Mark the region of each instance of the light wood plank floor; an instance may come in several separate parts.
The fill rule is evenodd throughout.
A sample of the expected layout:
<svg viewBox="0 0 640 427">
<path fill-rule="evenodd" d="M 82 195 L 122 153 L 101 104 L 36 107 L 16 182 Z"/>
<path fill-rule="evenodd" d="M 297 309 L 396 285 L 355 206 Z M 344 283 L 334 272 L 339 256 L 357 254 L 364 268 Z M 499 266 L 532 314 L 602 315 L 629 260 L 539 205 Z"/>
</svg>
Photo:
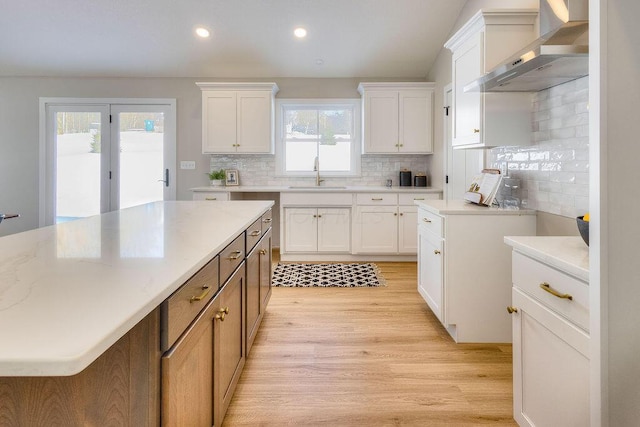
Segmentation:
<svg viewBox="0 0 640 427">
<path fill-rule="evenodd" d="M 224 426 L 439 426 L 516 425 L 512 417 L 512 380 L 511 345 L 455 344 L 416 291 L 417 276 L 415 263 L 377 263 L 387 281 L 387 287 L 369 288 L 274 288 L 271 300 L 225 419 Z"/>
</svg>

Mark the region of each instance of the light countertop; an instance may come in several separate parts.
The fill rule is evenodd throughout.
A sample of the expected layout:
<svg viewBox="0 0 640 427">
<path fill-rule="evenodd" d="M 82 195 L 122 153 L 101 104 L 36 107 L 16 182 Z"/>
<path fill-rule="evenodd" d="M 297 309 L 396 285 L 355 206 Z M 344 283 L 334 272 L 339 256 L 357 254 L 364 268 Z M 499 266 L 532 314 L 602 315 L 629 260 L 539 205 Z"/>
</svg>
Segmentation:
<svg viewBox="0 0 640 427">
<path fill-rule="evenodd" d="M 52 226 L 37 229 L 0 238 L 0 376 L 66 376 L 80 372 L 159 305 L 272 205 L 272 201 L 180 202 L 157 202 Z"/>
<path fill-rule="evenodd" d="M 535 215 L 537 211 L 529 209 L 511 210 L 513 209 L 504 209 L 493 207 L 482 206 L 461 200 L 427 200 L 423 201 L 414 201 L 417 206 L 438 215 L 524 215 Z"/>
<path fill-rule="evenodd" d="M 506 244 L 512 246 L 514 250 L 546 264 L 547 264 L 587 282 L 589 281 L 589 249 L 580 236 L 506 236 L 504 240 Z"/>
<path fill-rule="evenodd" d="M 318 187 L 312 186 L 304 186 L 299 186 L 208 186 L 191 188 L 190 190 L 194 192 L 208 192 L 217 191 L 240 192 L 330 192 L 353 193 L 376 192 L 418 193 L 441 193 L 442 189 L 430 187 L 402 187 L 396 186 L 392 187 L 378 186 L 340 186 L 322 185 Z"/>
</svg>

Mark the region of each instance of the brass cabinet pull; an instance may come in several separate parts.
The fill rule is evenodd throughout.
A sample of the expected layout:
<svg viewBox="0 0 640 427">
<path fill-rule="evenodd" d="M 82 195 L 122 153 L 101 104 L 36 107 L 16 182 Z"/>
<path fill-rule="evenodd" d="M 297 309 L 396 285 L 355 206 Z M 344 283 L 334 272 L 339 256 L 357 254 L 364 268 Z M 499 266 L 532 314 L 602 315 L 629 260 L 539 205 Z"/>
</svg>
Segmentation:
<svg viewBox="0 0 640 427">
<path fill-rule="evenodd" d="M 381 201 L 384 199 L 382 198 L 371 198 L 372 201 Z"/>
<path fill-rule="evenodd" d="M 219 309 L 219 313 L 224 314 L 228 314 L 229 312 L 229 308 L 227 307 L 223 308 L 221 308 Z"/>
<path fill-rule="evenodd" d="M 266 218 L 262 220 L 264 221 L 262 222 L 266 223 L 270 223 L 272 222 L 272 218 Z"/>
<path fill-rule="evenodd" d="M 398 215 L 403 216 L 404 214 L 402 212 Z"/>
<path fill-rule="evenodd" d="M 189 301 L 191 302 L 189 303 L 197 302 L 202 300 L 207 296 L 210 291 L 210 287 L 207 285 L 203 285 L 202 288 L 203 292 L 200 295 L 196 296 L 192 296 Z"/>
<path fill-rule="evenodd" d="M 506 307 L 508 308 L 506 308 L 509 314 L 517 313 L 518 311 L 519 310 L 515 307 L 509 306 Z"/>
<path fill-rule="evenodd" d="M 256 237 L 254 236 L 259 236 L 261 234 L 261 230 L 255 230 L 251 232 L 250 235 L 251 236 Z"/>
<path fill-rule="evenodd" d="M 263 249 L 262 248 L 259 252 L 260 255 L 265 255 L 267 254 L 267 250 Z"/>
<path fill-rule="evenodd" d="M 434 249 L 434 254 L 439 255 L 437 254 L 441 254 L 441 251 L 436 249 L 435 251 Z"/>
<path fill-rule="evenodd" d="M 415 198 L 412 200 L 419 200 L 417 201 L 422 200 L 426 200 L 423 198 Z"/>
<path fill-rule="evenodd" d="M 573 299 L 572 295 L 568 294 L 562 294 L 556 290 L 552 288 L 551 288 L 549 284 L 545 282 L 544 282 L 540 284 L 540 288 L 549 293 L 559 298 L 564 299 L 573 300 Z"/>
<path fill-rule="evenodd" d="M 403 147 L 403 144 L 398 145 L 401 147 Z"/>
<path fill-rule="evenodd" d="M 432 222 L 431 220 L 427 218 L 423 218 L 423 221 L 427 223 L 431 223 Z"/>
<path fill-rule="evenodd" d="M 208 197 L 204 199 L 208 201 L 214 201 L 218 199 L 215 197 Z"/>
<path fill-rule="evenodd" d="M 398 215 L 397 211 L 395 214 L 394 212 L 394 216 L 398 216 Z"/>
<path fill-rule="evenodd" d="M 317 218 L 317 215 L 315 214 L 314 213 L 313 218 Z"/>
<path fill-rule="evenodd" d="M 320 214 L 316 216 L 319 218 L 320 218 L 323 216 Z"/>
<path fill-rule="evenodd" d="M 228 259 L 231 260 L 235 260 L 241 257 L 242 251 L 233 251 L 232 254 L 234 255 L 230 255 Z"/>
<path fill-rule="evenodd" d="M 480 133 L 480 129 L 475 129 L 474 127 L 473 131 L 474 135 L 476 133 Z"/>
<path fill-rule="evenodd" d="M 395 144 L 396 147 L 399 147 L 399 144 Z"/>
</svg>

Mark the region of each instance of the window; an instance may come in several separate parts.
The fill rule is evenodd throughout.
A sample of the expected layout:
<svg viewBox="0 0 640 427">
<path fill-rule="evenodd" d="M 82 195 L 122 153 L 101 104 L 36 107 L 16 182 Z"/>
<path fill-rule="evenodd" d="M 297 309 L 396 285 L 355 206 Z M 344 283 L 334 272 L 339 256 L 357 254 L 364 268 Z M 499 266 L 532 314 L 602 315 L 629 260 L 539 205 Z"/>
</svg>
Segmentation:
<svg viewBox="0 0 640 427">
<path fill-rule="evenodd" d="M 353 176 L 359 174 L 360 156 L 359 136 L 360 100 L 279 100 L 277 111 L 277 165 L 279 174 L 287 176 L 313 176 L 317 156 L 320 172 L 326 176 Z"/>
</svg>

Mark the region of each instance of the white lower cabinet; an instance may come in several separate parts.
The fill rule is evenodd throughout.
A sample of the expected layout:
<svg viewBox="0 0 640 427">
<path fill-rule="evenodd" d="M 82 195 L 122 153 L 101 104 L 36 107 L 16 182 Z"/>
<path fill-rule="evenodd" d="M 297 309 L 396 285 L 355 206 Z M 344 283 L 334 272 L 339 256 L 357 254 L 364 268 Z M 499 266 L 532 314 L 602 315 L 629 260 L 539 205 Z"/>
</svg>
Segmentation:
<svg viewBox="0 0 640 427">
<path fill-rule="evenodd" d="M 287 252 L 350 252 L 351 212 L 350 208 L 284 208 L 285 226 L 284 232 L 285 246 Z"/>
<path fill-rule="evenodd" d="M 398 250 L 398 210 L 397 206 L 358 206 L 356 209 L 354 229 L 354 253 L 370 253 L 374 254 L 383 253 L 396 253 Z"/>
<path fill-rule="evenodd" d="M 513 378 L 514 418 L 520 426 L 544 426 L 583 427 L 590 425 L 589 385 L 590 369 L 588 321 L 581 328 L 585 314 L 588 320 L 588 284 L 519 253 L 513 252 L 513 276 L 512 305 L 507 308 L 512 314 L 513 336 Z"/>
<path fill-rule="evenodd" d="M 443 239 L 439 236 L 430 232 L 421 225 L 419 229 L 418 248 L 419 267 L 418 272 L 418 290 L 421 295 L 438 319 L 442 322 L 444 321 L 443 312 L 444 298 L 443 255 Z"/>
<path fill-rule="evenodd" d="M 398 253 L 403 254 L 416 254 L 418 247 L 417 218 L 418 207 L 414 205 L 415 206 L 399 206 L 398 209 L 399 214 L 398 223 Z"/>
</svg>

